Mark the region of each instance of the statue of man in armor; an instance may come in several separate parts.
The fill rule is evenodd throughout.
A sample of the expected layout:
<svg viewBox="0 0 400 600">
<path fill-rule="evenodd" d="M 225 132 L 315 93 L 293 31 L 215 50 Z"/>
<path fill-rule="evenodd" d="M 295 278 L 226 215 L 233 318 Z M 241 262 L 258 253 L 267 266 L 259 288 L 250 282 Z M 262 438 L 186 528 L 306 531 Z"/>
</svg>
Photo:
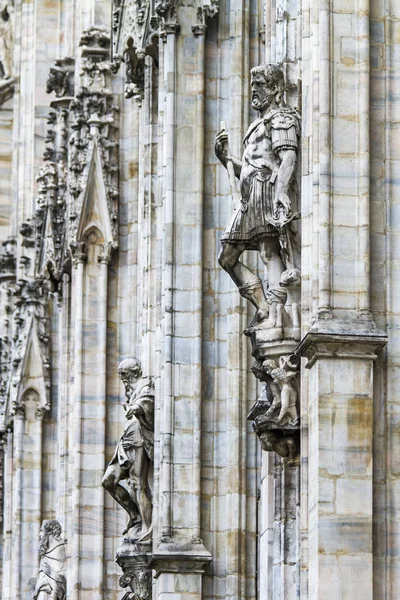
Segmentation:
<svg viewBox="0 0 400 600">
<path fill-rule="evenodd" d="M 66 578 L 62 573 L 64 566 L 66 541 L 61 536 L 62 531 L 60 523 L 55 520 L 44 520 L 40 532 L 40 538 L 39 553 L 40 557 L 39 572 L 33 595 L 33 600 L 66 600 Z"/>
<path fill-rule="evenodd" d="M 298 215 L 295 207 L 297 203 L 296 169 L 300 130 L 300 118 L 295 109 L 285 104 L 283 100 L 284 84 L 284 73 L 278 65 L 269 64 L 255 67 L 251 71 L 252 107 L 259 112 L 259 116 L 250 126 L 244 138 L 244 151 L 242 160 L 230 156 L 227 132 L 223 128 L 216 136 L 215 147 L 216 156 L 229 171 L 229 162 L 233 164 L 234 174 L 240 182 L 240 205 L 236 210 L 221 239 L 222 248 L 219 257 L 219 263 L 228 273 L 238 287 L 241 295 L 249 300 L 256 307 L 256 314 L 250 326 L 275 327 L 277 319 L 277 304 L 285 304 L 287 296 L 287 286 L 298 281 L 299 270 L 294 263 L 294 232 L 292 222 Z M 267 290 L 263 289 L 262 280 L 239 259 L 245 250 L 258 250 L 267 270 Z"/>
<path fill-rule="evenodd" d="M 117 446 L 116 450 L 103 478 L 102 485 L 129 515 L 128 522 L 123 534 L 131 530 L 130 534 L 135 541 L 143 543 L 151 541 L 152 527 L 153 470 L 154 432 L 154 385 L 151 377 L 143 377 L 141 363 L 135 359 L 126 359 L 119 364 L 118 372 L 125 386 L 125 394 L 128 401 L 123 405 L 126 412 L 126 426 Z M 121 481 L 126 482 L 126 486 L 121 485 Z"/>
</svg>

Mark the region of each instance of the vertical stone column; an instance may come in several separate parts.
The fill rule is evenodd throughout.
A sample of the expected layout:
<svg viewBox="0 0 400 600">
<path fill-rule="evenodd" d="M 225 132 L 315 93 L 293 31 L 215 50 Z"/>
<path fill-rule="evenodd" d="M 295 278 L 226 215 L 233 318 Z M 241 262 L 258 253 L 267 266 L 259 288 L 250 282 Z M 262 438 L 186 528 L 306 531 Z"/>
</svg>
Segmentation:
<svg viewBox="0 0 400 600">
<path fill-rule="evenodd" d="M 11 560 L 12 569 L 10 590 L 11 594 L 7 599 L 15 598 L 15 600 L 20 600 L 21 596 L 21 532 L 22 506 L 22 483 L 23 461 L 24 412 L 23 409 L 19 409 L 16 414 L 14 419 L 13 446 L 13 466 L 14 472 L 12 498 L 12 537 Z"/>
<path fill-rule="evenodd" d="M 302 476 L 305 507 L 302 511 L 302 545 L 309 550 L 303 554 L 303 569 L 308 571 L 308 585 L 302 580 L 302 592 L 309 600 L 345 598 L 373 599 L 373 393 L 374 361 L 387 339 L 373 321 L 370 304 L 370 156 L 369 121 L 370 109 L 369 0 L 354 0 L 344 3 L 337 0 L 302 0 L 303 26 L 303 108 L 302 216 L 303 220 L 302 264 L 304 277 L 302 292 L 302 326 L 305 335 L 296 352 L 308 359 L 308 375 L 303 368 L 302 425 Z"/>
<path fill-rule="evenodd" d="M 66 272 L 63 276 L 62 289 L 62 299 L 60 299 L 59 312 L 59 392 L 58 415 L 58 450 L 59 472 L 59 484 L 57 487 L 57 515 L 64 530 L 68 530 L 67 523 L 68 485 L 68 450 L 70 441 L 69 426 L 70 421 L 69 400 L 70 356 L 70 333 L 69 329 L 70 323 L 70 277 Z"/>
<path fill-rule="evenodd" d="M 98 255 L 99 269 L 97 290 L 98 298 L 97 350 L 97 362 L 96 377 L 97 381 L 96 431 L 97 436 L 96 443 L 97 447 L 95 468 L 97 479 L 95 484 L 96 496 L 94 500 L 95 510 L 96 532 L 94 536 L 95 547 L 93 564 L 96 575 L 96 592 L 92 594 L 93 599 L 98 595 L 99 600 L 103 597 L 104 562 L 105 504 L 105 490 L 97 484 L 104 472 L 106 464 L 105 456 L 106 442 L 106 413 L 107 391 L 107 325 L 108 303 L 108 267 L 110 260 L 110 254 L 105 244 Z"/>
<path fill-rule="evenodd" d="M 298 347 L 308 359 L 309 377 L 309 414 L 308 418 L 309 434 L 308 484 L 309 504 L 308 520 L 309 572 L 309 600 L 347 598 L 373 599 L 372 579 L 373 549 L 372 525 L 373 521 L 373 362 L 386 340 L 384 336 L 352 336 L 309 333 Z"/>
<path fill-rule="evenodd" d="M 82 391 L 83 369 L 83 295 L 84 273 L 84 262 L 87 256 L 81 246 L 76 257 L 75 268 L 73 272 L 73 282 L 75 291 L 73 307 L 74 313 L 74 375 L 73 416 L 73 426 L 72 435 L 74 451 L 74 456 L 72 480 L 72 514 L 71 567 L 69 588 L 72 600 L 80 600 L 80 578 L 81 544 L 80 536 L 81 532 L 81 477 L 82 435 Z"/>
<path fill-rule="evenodd" d="M 200 496 L 201 458 L 200 453 L 201 417 L 202 320 L 203 157 L 205 21 L 206 15 L 200 7 L 197 14 L 193 7 L 177 5 L 176 13 L 163 12 L 163 53 L 165 104 L 164 131 L 164 187 L 165 219 L 163 292 L 164 296 L 164 338 L 162 379 L 164 384 L 161 406 L 163 414 L 160 424 L 160 494 L 161 544 L 153 549 L 152 565 L 156 572 L 155 594 L 158 599 L 201 598 L 202 574 L 211 557 L 201 541 Z M 187 299 L 184 306 L 176 300 L 178 293 Z"/>
<path fill-rule="evenodd" d="M 8 430 L 6 435 L 4 469 L 4 483 L 3 492 L 4 496 L 3 519 L 3 568 L 2 591 L 2 598 L 6 600 L 11 598 L 11 589 L 12 577 L 11 568 L 12 538 L 12 492 L 13 464 L 13 434 L 12 430 Z"/>
<path fill-rule="evenodd" d="M 40 396 L 29 388 L 24 394 L 22 400 L 25 411 L 23 446 L 22 498 L 21 539 L 20 587 L 21 591 L 21 600 L 29 595 L 32 579 L 35 575 L 38 560 L 37 553 L 37 542 L 41 525 L 42 495 L 42 446 L 44 410 L 39 408 Z"/>
</svg>

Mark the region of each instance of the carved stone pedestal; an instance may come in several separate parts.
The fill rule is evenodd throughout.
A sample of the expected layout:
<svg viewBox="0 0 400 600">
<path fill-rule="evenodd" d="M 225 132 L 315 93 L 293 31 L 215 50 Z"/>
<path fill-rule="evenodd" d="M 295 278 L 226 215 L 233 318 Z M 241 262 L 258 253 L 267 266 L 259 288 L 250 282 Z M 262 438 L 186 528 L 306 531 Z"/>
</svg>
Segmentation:
<svg viewBox="0 0 400 600">
<path fill-rule="evenodd" d="M 263 384 L 259 398 L 247 415 L 260 440 L 262 449 L 262 473 L 260 489 L 260 512 L 261 516 L 259 530 L 260 554 L 263 558 L 260 564 L 260 598 L 289 598 L 294 599 L 299 598 L 299 588 L 297 584 L 300 566 L 299 557 L 300 434 L 299 377 L 300 360 L 294 353 L 297 344 L 294 339 L 282 339 L 273 341 L 269 339 L 268 330 L 255 329 L 250 334 L 255 361 L 252 366 L 253 373 Z"/>
<path fill-rule="evenodd" d="M 159 600 L 201 600 L 203 596 L 202 589 L 202 577 L 207 566 L 211 562 L 212 558 L 210 553 L 199 540 L 198 542 L 166 542 L 161 544 L 154 550 L 151 565 L 154 570 L 155 586 L 155 597 Z"/>
<path fill-rule="evenodd" d="M 116 561 L 123 571 L 123 574 L 120 579 L 120 587 L 129 589 L 121 600 L 151 600 L 152 594 L 152 572 L 148 565 L 152 556 L 150 544 L 143 544 L 139 545 L 125 538 L 123 542 L 119 547 L 116 556 Z"/>
</svg>

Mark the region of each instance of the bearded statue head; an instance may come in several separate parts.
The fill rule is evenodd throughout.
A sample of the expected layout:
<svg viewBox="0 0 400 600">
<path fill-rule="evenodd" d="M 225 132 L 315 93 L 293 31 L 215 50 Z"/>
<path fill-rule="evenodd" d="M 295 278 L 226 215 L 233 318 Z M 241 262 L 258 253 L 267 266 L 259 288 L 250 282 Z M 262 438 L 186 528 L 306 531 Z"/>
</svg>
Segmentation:
<svg viewBox="0 0 400 600">
<path fill-rule="evenodd" d="M 131 395 L 133 387 L 138 380 L 142 378 L 143 372 L 142 366 L 140 361 L 134 358 L 128 358 L 121 362 L 118 368 L 118 373 L 125 387 L 125 396 L 129 399 Z"/>
<path fill-rule="evenodd" d="M 274 101 L 280 107 L 283 103 L 283 94 L 285 82 L 284 79 L 284 74 L 280 66 L 276 64 L 267 64 L 254 67 L 251 71 L 252 106 L 255 110 L 262 111 L 268 108 Z"/>
</svg>

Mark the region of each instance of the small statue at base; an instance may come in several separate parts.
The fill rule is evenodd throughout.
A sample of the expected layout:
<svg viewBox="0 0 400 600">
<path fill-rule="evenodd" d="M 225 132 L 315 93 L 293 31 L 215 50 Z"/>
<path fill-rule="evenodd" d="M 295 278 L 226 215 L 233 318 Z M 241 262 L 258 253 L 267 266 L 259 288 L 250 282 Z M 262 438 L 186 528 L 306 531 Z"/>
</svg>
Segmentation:
<svg viewBox="0 0 400 600">
<path fill-rule="evenodd" d="M 123 534 L 130 532 L 130 537 L 138 543 L 150 543 L 152 532 L 153 463 L 154 439 L 154 385 L 151 377 L 143 377 L 141 363 L 135 359 L 126 359 L 119 364 L 118 372 L 125 386 L 125 394 L 128 400 L 124 406 L 127 422 L 124 432 L 119 441 L 116 450 L 103 478 L 102 485 L 129 515 L 128 522 Z M 121 480 L 126 482 L 126 487 L 120 484 Z"/>
<path fill-rule="evenodd" d="M 248 420 L 253 420 L 257 417 L 260 423 L 273 423 L 284 426 L 286 425 L 297 426 L 299 421 L 299 359 L 294 355 L 280 356 L 279 363 L 274 359 L 267 359 L 263 361 L 255 361 L 252 367 L 252 371 L 259 380 L 263 382 L 263 385 L 260 396 L 248 415 Z"/>
<path fill-rule="evenodd" d="M 39 572 L 33 595 L 33 600 L 66 600 L 66 580 L 62 572 L 64 566 L 66 541 L 61 536 L 62 531 L 61 526 L 57 520 L 44 520 L 40 532 L 40 540 L 39 553 L 40 557 Z"/>
</svg>

